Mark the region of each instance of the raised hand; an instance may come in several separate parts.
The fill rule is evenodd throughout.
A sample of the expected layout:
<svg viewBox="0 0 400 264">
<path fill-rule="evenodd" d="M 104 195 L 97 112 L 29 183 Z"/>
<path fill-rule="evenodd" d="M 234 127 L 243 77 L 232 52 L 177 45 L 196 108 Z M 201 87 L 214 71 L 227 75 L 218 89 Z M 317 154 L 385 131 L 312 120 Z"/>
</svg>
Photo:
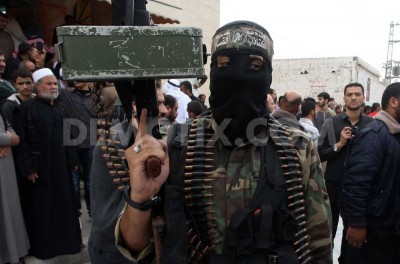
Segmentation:
<svg viewBox="0 0 400 264">
<path fill-rule="evenodd" d="M 129 166 L 131 190 L 131 199 L 138 203 L 146 202 L 156 195 L 167 178 L 169 173 L 169 158 L 166 144 L 162 141 L 156 139 L 147 133 L 146 119 L 148 110 L 144 109 L 142 111 L 137 135 L 135 139 L 135 144 L 127 149 L 125 152 L 125 156 Z M 152 162 L 148 162 L 149 159 L 156 163 L 161 163 L 161 169 L 158 176 L 154 175 L 154 171 L 148 168 Z"/>
</svg>

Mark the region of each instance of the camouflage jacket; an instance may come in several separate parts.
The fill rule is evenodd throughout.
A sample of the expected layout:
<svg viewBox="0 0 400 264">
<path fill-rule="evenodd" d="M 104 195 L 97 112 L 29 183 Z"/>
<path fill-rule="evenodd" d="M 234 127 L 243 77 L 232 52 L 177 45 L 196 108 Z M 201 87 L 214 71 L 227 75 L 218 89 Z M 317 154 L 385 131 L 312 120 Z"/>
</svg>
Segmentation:
<svg viewBox="0 0 400 264">
<path fill-rule="evenodd" d="M 215 169 L 210 177 L 214 179 L 212 184 L 213 188 L 209 191 L 212 196 L 212 210 L 217 224 L 216 228 L 218 233 L 217 245 L 215 249 L 216 253 L 221 253 L 225 231 L 234 212 L 239 208 L 247 207 L 253 195 L 258 183 L 260 171 L 260 147 L 255 144 L 247 142 L 234 147 L 226 147 L 220 139 L 215 142 L 216 162 Z M 312 263 L 332 263 L 331 215 L 329 201 L 321 170 L 320 160 L 314 144 L 307 133 L 297 128 L 288 128 L 290 132 L 290 137 L 296 141 L 296 152 L 301 166 L 302 176 L 302 184 L 304 188 L 306 215 L 306 226 L 308 231 L 311 254 L 313 258 Z M 268 128 L 257 135 L 257 137 L 265 142 L 271 139 Z M 213 131 L 218 131 L 216 123 L 213 121 L 207 120 Z M 147 255 L 142 252 L 138 256 L 130 259 L 138 261 Z M 116 230 L 117 240 L 120 239 L 117 228 L 118 224 Z M 121 250 L 122 253 L 126 255 L 126 250 Z M 149 247 L 144 250 L 149 252 Z"/>
</svg>

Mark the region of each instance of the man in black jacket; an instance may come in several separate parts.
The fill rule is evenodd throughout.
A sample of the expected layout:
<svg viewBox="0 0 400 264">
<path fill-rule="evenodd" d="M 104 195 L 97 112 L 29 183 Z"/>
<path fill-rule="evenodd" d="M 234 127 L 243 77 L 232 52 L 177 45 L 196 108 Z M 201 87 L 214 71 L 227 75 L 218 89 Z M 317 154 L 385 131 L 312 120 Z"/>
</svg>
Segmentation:
<svg viewBox="0 0 400 264">
<path fill-rule="evenodd" d="M 343 184 L 343 191 L 345 218 L 349 225 L 346 237 L 348 244 L 346 254 L 346 263 L 400 263 L 399 249 L 400 245 L 398 233 L 400 214 L 400 167 L 399 163 L 400 157 L 400 83 L 393 83 L 387 87 L 382 96 L 382 110 L 375 116 L 375 120 L 367 126 L 365 130 L 360 132 L 349 147 L 350 154 L 346 162 Z"/>
<path fill-rule="evenodd" d="M 18 92 L 9 96 L 6 101 L 3 102 L 1 106 L 1 110 L 5 116 L 8 122 L 10 122 L 11 126 L 16 129 L 19 129 L 19 124 L 14 124 L 14 114 L 15 110 L 19 107 L 22 102 L 34 98 L 35 95 L 33 94 L 34 86 L 32 75 L 31 73 L 26 71 L 20 70 L 16 70 L 13 74 L 12 80 L 14 85 Z"/>
<path fill-rule="evenodd" d="M 70 130 L 66 133 L 72 135 L 72 139 L 68 141 L 67 145 L 71 145 L 75 147 L 76 152 L 80 168 L 70 167 L 70 173 L 74 183 L 75 203 L 78 215 L 81 215 L 81 206 L 80 179 L 82 178 L 84 185 L 84 196 L 89 216 L 91 216 L 90 195 L 90 174 L 92 163 L 94 147 L 97 139 L 96 126 L 96 114 L 93 109 L 92 102 L 92 96 L 91 83 L 87 82 L 80 82 L 75 81 L 73 91 L 61 90 L 59 99 L 59 103 L 61 107 L 64 118 L 68 118 L 65 123 Z"/>
<path fill-rule="evenodd" d="M 341 186 L 344 173 L 344 165 L 347 155 L 347 145 L 358 131 L 364 129 L 366 125 L 374 119 L 362 115 L 361 108 L 364 102 L 364 89 L 362 85 L 358 83 L 351 83 L 345 86 L 344 93 L 344 100 L 346 107 L 346 111 L 338 115 L 326 120 L 321 132 L 318 150 L 321 161 L 327 161 L 327 165 L 325 173 L 325 181 L 331 205 L 333 229 L 332 238 L 334 239 L 336 232 L 339 218 L 340 206 L 339 208 Z M 341 262 L 343 259 L 342 254 L 338 261 Z M 341 244 L 345 244 L 344 240 Z M 343 245 L 341 250 L 344 250 Z"/>
</svg>

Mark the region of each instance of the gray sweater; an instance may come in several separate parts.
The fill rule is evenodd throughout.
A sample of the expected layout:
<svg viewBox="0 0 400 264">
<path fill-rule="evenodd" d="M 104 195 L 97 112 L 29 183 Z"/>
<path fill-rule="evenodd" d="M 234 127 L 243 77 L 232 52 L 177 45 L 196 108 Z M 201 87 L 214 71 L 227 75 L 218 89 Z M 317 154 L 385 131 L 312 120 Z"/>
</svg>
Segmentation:
<svg viewBox="0 0 400 264">
<path fill-rule="evenodd" d="M 115 245 L 115 239 L 114 230 L 118 217 L 124 206 L 125 202 L 123 198 L 123 193 L 117 189 L 117 185 L 113 182 L 113 178 L 109 175 L 109 170 L 103 157 L 102 158 L 103 152 L 101 149 L 99 144 L 97 144 L 94 151 L 90 178 L 91 184 L 91 206 L 92 226 L 89 240 L 91 240 L 95 247 L 99 249 L 111 252 L 118 252 L 118 251 Z M 123 146 L 127 146 L 133 130 L 131 125 L 127 122 L 123 122 L 113 127 L 111 130 L 117 132 L 121 141 Z"/>
</svg>

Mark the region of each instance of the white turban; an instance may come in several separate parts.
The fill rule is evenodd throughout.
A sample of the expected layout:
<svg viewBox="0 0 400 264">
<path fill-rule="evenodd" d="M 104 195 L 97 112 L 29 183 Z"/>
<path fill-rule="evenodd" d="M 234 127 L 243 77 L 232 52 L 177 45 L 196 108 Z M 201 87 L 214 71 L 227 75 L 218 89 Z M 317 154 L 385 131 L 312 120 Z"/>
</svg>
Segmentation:
<svg viewBox="0 0 400 264">
<path fill-rule="evenodd" d="M 41 79 L 44 77 L 49 76 L 54 76 L 54 74 L 50 69 L 46 68 L 41 68 L 43 69 L 36 70 L 32 75 L 34 82 L 36 83 Z"/>
</svg>

